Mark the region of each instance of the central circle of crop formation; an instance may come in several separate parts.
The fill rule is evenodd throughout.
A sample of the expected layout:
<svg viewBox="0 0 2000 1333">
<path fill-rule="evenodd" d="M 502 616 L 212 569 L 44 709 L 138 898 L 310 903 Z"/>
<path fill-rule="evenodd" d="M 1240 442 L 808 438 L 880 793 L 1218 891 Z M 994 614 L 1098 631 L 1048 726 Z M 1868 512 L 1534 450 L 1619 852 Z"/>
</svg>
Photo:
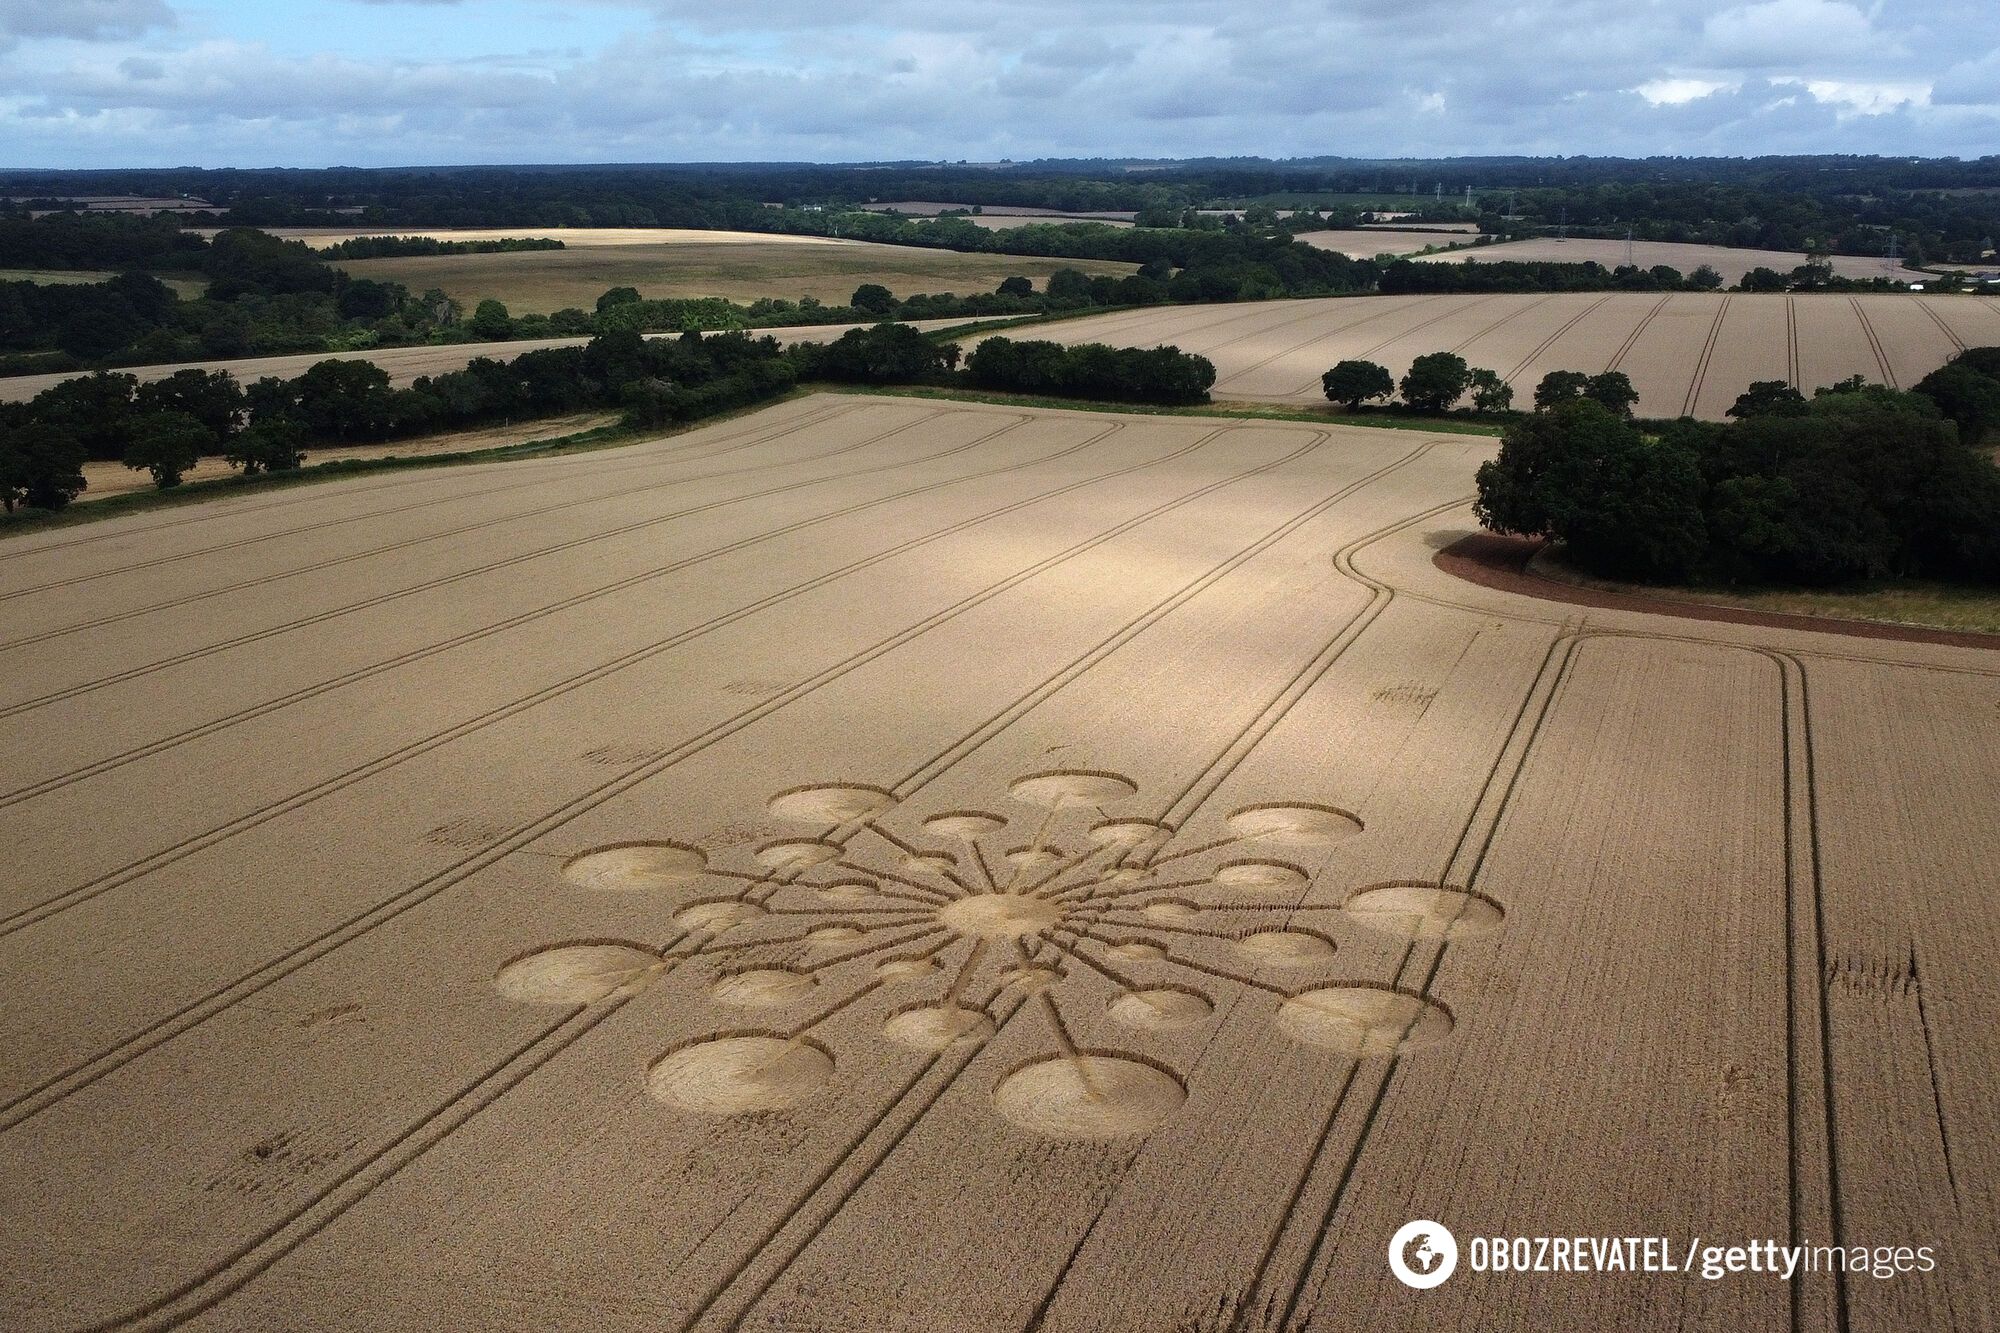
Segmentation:
<svg viewBox="0 0 2000 1333">
<path fill-rule="evenodd" d="M 1033 936 L 1058 923 L 1063 917 L 1062 906 L 1047 899 L 1020 894 L 984 893 L 956 899 L 938 908 L 937 917 L 943 925 L 962 936 L 1012 939 Z"/>
</svg>

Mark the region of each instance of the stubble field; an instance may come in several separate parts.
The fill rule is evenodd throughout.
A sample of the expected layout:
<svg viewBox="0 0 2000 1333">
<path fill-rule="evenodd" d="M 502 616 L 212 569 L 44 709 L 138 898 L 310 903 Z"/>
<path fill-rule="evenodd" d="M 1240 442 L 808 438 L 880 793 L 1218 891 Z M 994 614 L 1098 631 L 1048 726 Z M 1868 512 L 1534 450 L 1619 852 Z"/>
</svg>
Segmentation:
<svg viewBox="0 0 2000 1333">
<path fill-rule="evenodd" d="M 1986 298 L 1899 294 L 1782 296 L 1698 294 L 1577 293 L 1364 297 L 1147 309 L 1063 322 L 1043 331 L 1005 335 L 1134 346 L 1170 344 L 1211 358 L 1218 370 L 1215 399 L 1326 404 L 1319 377 L 1340 359 L 1377 361 L 1399 378 L 1417 356 L 1446 349 L 1497 372 L 1515 388 L 1516 406 L 1527 406 L 1540 377 L 1552 370 L 1623 371 L 1640 393 L 1641 416 L 1720 418 L 1751 381 L 1784 379 L 1807 392 L 1857 373 L 1872 381 L 1906 388 L 1966 346 L 2000 345 L 2000 303 Z"/>
<path fill-rule="evenodd" d="M 1788 274 L 1806 261 L 1803 253 L 1668 242 L 1634 241 L 1630 245 L 1631 262 L 1644 269 L 1666 264 L 1687 275 L 1703 264 L 1715 269 L 1727 285 L 1735 285 L 1751 268 L 1764 267 Z M 1563 239 L 1545 237 L 1494 244 L 1420 258 L 1422 262 L 1474 262 L 1519 261 L 1580 263 L 1590 260 L 1611 269 L 1628 263 L 1626 241 L 1615 239 L 1573 238 Z M 1901 261 L 1877 257 L 1838 255 L 1828 257 L 1836 276 L 1862 280 L 1882 278 L 1905 283 L 1924 280 L 1925 274 L 1902 267 Z"/>
<path fill-rule="evenodd" d="M 226 370 L 246 385 L 266 375 L 292 379 L 324 360 L 368 360 L 386 370 L 394 386 L 403 387 L 420 378 L 464 369 L 473 359 L 484 358 L 506 361 L 535 350 L 586 346 L 588 336 L 496 342 L 425 345 L 352 352 L 295 354 L 119 368 L 118 373 L 132 375 L 143 383 L 157 381 L 184 369 Z M 787 344 L 831 341 L 862 324 L 777 326 L 747 331 L 751 337 L 774 337 Z M 24 402 L 58 383 L 76 377 L 79 371 L 0 378 L 0 401 Z M 908 321 L 921 332 L 965 323 L 958 319 Z M 679 337 L 671 332 L 647 335 L 656 338 Z"/>
<path fill-rule="evenodd" d="M 765 297 L 814 297 L 829 305 L 844 305 L 859 285 L 877 282 L 900 296 L 950 291 L 962 294 L 993 291 L 1006 276 L 1024 275 L 1042 285 L 1056 269 L 1074 268 L 1090 274 L 1128 275 L 1137 265 L 1089 260 L 1068 260 L 960 252 L 827 239 L 759 236 L 752 239 L 672 240 L 651 245 L 623 243 L 597 245 L 572 242 L 563 250 L 339 261 L 338 266 L 354 277 L 402 283 L 415 293 L 437 287 L 469 308 L 483 298 L 501 299 L 514 314 L 547 314 L 566 307 L 589 310 L 610 287 L 632 286 L 647 298 L 720 297 L 744 303 Z"/>
<path fill-rule="evenodd" d="M 17 1327 L 1047 1330 L 1944 1326 L 1992 1305 L 2000 1141 L 1991 865 L 2000 854 L 2000 662 L 1991 653 L 1581 610 L 1460 583 L 1430 558 L 1469 527 L 1470 475 L 1491 441 L 1400 432 L 815 395 L 679 437 L 585 456 L 345 482 L 19 538 L 0 545 L 10 870 L 1 929 L 0 1324 Z M 1461 1276 L 1419 1295 L 1389 1277 L 1386 1238 L 1418 1215 L 1473 1234 L 1594 1234 L 1940 1247 L 1936 1271 L 1886 1281 Z"/>
</svg>

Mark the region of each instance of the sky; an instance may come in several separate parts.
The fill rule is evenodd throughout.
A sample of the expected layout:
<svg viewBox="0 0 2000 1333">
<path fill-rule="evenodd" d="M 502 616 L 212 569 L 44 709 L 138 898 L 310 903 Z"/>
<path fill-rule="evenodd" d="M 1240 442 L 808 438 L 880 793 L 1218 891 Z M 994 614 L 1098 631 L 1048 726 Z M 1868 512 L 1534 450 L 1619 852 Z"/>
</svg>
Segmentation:
<svg viewBox="0 0 2000 1333">
<path fill-rule="evenodd" d="M 0 0 L 0 167 L 367 166 L 533 162 L 989 160 L 1051 157 L 1613 155 L 1849 152 L 1972 157 L 2000 152 L 2000 5 L 1991 0 L 1484 0 L 604 0 Z"/>
</svg>

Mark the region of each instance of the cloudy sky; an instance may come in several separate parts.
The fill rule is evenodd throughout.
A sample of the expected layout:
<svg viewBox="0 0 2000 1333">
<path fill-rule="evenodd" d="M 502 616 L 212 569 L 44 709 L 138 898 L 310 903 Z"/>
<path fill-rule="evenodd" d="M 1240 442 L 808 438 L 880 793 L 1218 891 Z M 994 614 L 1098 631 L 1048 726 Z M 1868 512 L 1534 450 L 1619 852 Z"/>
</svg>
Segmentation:
<svg viewBox="0 0 2000 1333">
<path fill-rule="evenodd" d="M 1484 0 L 613 0 L 0 0 L 0 167 L 744 160 L 991 159 L 1048 156 L 1339 155 L 1372 156 L 1504 153 L 1678 154 L 1848 151 L 1973 156 L 2000 151 L 2000 5 L 1991 0 Z"/>
</svg>

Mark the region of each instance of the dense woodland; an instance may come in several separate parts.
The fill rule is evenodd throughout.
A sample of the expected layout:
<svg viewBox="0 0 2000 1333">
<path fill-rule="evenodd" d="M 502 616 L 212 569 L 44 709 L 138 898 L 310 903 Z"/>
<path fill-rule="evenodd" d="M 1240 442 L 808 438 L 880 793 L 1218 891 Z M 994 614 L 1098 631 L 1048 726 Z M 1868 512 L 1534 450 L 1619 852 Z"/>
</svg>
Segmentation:
<svg viewBox="0 0 2000 1333">
<path fill-rule="evenodd" d="M 1499 457 L 1479 469 L 1477 514 L 1494 531 L 1555 538 L 1575 564 L 1605 576 L 1661 583 L 1828 585 L 1863 579 L 1924 578 L 2000 583 L 2000 470 L 1984 447 L 2000 432 L 2000 348 L 1974 348 L 1905 392 L 1853 380 L 1820 391 L 1810 400 L 1780 381 L 1756 384 L 1738 400 L 1725 424 L 1683 419 L 1641 430 L 1624 412 L 1575 385 L 1537 399 L 1537 411 L 1508 428 Z"/>
</svg>

